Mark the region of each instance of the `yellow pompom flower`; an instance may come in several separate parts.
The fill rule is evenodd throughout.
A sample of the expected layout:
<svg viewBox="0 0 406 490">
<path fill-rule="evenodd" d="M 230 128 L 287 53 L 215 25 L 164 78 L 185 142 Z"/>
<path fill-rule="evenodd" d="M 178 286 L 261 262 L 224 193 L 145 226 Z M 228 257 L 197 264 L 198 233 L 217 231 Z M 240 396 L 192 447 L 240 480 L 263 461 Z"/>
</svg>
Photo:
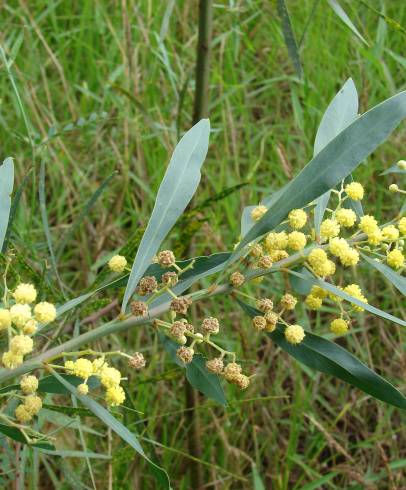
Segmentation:
<svg viewBox="0 0 406 490">
<path fill-rule="evenodd" d="M 340 238 L 336 237 L 330 240 L 329 245 L 329 251 L 334 255 L 338 257 L 339 257 L 348 251 L 349 247 L 350 248 L 348 243 L 344 238 Z"/>
<path fill-rule="evenodd" d="M 37 292 L 35 288 L 32 284 L 28 283 L 20 283 L 17 287 L 12 295 L 17 303 L 22 304 L 29 304 L 35 301 L 37 296 Z"/>
<path fill-rule="evenodd" d="M 9 310 L 8 309 L 0 308 L 0 331 L 3 330 L 8 329 L 11 325 L 11 315 Z"/>
<path fill-rule="evenodd" d="M 406 235 L 406 217 L 402 217 L 399 222 L 398 225 L 399 230 L 402 235 Z"/>
<path fill-rule="evenodd" d="M 17 335 L 12 337 L 10 341 L 10 349 L 14 354 L 23 356 L 33 351 L 33 340 L 29 336 L 23 335 Z"/>
<path fill-rule="evenodd" d="M 285 330 L 284 334 L 286 339 L 289 343 L 295 344 L 299 344 L 304 339 L 305 335 L 304 328 L 299 325 L 289 325 Z"/>
<path fill-rule="evenodd" d="M 326 252 L 322 249 L 318 248 L 314 248 L 310 253 L 308 257 L 308 260 L 312 268 L 317 275 L 323 277 L 331 274 L 335 268 L 334 263 L 328 260 Z"/>
<path fill-rule="evenodd" d="M 277 262 L 286 258 L 290 256 L 289 255 L 285 250 L 270 250 L 269 253 L 269 257 L 271 258 L 272 262 Z"/>
<path fill-rule="evenodd" d="M 104 367 L 101 372 L 101 384 L 107 388 L 115 386 L 120 384 L 121 378 L 121 372 L 113 367 Z"/>
<path fill-rule="evenodd" d="M 288 234 L 288 247 L 296 251 L 302 250 L 306 245 L 306 237 L 304 233 L 298 231 L 294 231 Z"/>
<path fill-rule="evenodd" d="M 19 354 L 15 354 L 15 353 L 11 351 L 7 351 L 3 353 L 2 358 L 2 362 L 5 367 L 11 369 L 13 369 L 17 367 L 23 363 L 23 356 Z"/>
<path fill-rule="evenodd" d="M 24 405 L 26 409 L 31 415 L 35 415 L 41 410 L 42 406 L 42 401 L 40 397 L 36 395 L 30 395 L 26 397 L 24 401 Z"/>
<path fill-rule="evenodd" d="M 106 401 L 109 406 L 118 406 L 122 404 L 124 402 L 125 398 L 125 393 L 122 387 L 118 385 L 117 385 L 109 387 L 106 391 Z"/>
<path fill-rule="evenodd" d="M 27 335 L 33 335 L 36 331 L 38 322 L 34 319 L 29 319 L 25 324 L 23 328 L 23 333 Z"/>
<path fill-rule="evenodd" d="M 355 212 L 351 209 L 345 208 L 340 208 L 336 213 L 335 217 L 339 224 L 344 227 L 353 227 L 356 221 L 356 216 Z"/>
<path fill-rule="evenodd" d="M 83 383 L 77 386 L 78 393 L 81 395 L 87 395 L 89 390 L 89 388 L 87 384 Z"/>
<path fill-rule="evenodd" d="M 348 330 L 348 322 L 341 318 L 337 318 L 339 319 L 334 319 L 330 324 L 330 331 L 335 334 L 337 335 L 341 335 L 345 334 Z"/>
<path fill-rule="evenodd" d="M 357 299 L 362 302 L 367 303 L 369 303 L 368 302 L 367 298 L 363 295 L 361 288 L 356 284 L 350 284 L 343 289 L 343 291 Z M 352 307 L 357 311 L 364 311 L 364 308 L 355 304 L 351 303 Z"/>
<path fill-rule="evenodd" d="M 65 361 L 64 366 L 67 371 L 72 372 L 74 372 L 73 371 L 75 367 L 75 362 L 71 360 L 67 360 L 69 361 Z"/>
<path fill-rule="evenodd" d="M 327 297 L 328 295 L 328 291 L 325 290 L 319 286 L 315 285 L 311 287 L 310 295 L 311 295 L 318 298 L 323 299 Z"/>
<path fill-rule="evenodd" d="M 389 225 L 382 228 L 382 234 L 385 241 L 394 241 L 398 239 L 399 237 L 399 230 L 393 225 Z"/>
<path fill-rule="evenodd" d="M 31 309 L 29 305 L 25 304 L 14 304 L 10 309 L 11 320 L 14 325 L 19 328 L 23 328 L 26 323 L 31 317 Z"/>
<path fill-rule="evenodd" d="M 352 199 L 358 201 L 358 200 L 362 200 L 364 196 L 364 189 L 362 185 L 360 183 L 356 182 L 352 182 L 352 183 L 347 184 L 344 189 L 347 195 Z"/>
<path fill-rule="evenodd" d="M 328 259 L 327 253 L 322 249 L 320 248 L 314 248 L 310 253 L 308 257 L 308 260 L 312 267 L 320 263 L 326 262 Z"/>
<path fill-rule="evenodd" d="M 334 262 L 330 260 L 327 261 L 326 270 L 326 275 L 333 275 L 336 271 L 336 266 Z"/>
<path fill-rule="evenodd" d="M 360 220 L 359 227 L 362 231 L 368 235 L 372 234 L 373 233 L 377 230 L 378 226 L 377 220 L 372 216 L 370 215 L 363 215 Z"/>
<path fill-rule="evenodd" d="M 326 219 L 321 223 L 320 230 L 320 235 L 324 238 L 332 238 L 337 236 L 340 232 L 340 226 L 338 222 L 336 220 L 332 219 Z"/>
<path fill-rule="evenodd" d="M 108 265 L 111 271 L 118 273 L 122 273 L 124 271 L 127 264 L 127 261 L 125 257 L 121 255 L 115 255 L 109 260 Z"/>
<path fill-rule="evenodd" d="M 406 170 L 406 161 L 404 160 L 400 160 L 397 162 L 397 166 L 402 169 L 405 170 Z"/>
<path fill-rule="evenodd" d="M 372 245 L 379 245 L 384 239 L 384 237 L 380 229 L 377 226 L 376 230 L 371 233 L 368 234 L 368 243 Z"/>
<path fill-rule="evenodd" d="M 359 255 L 358 251 L 353 248 L 349 247 L 344 253 L 340 255 L 340 261 L 343 266 L 347 267 L 351 266 L 355 266 L 359 261 Z"/>
<path fill-rule="evenodd" d="M 306 225 L 307 219 L 307 215 L 305 211 L 301 209 L 295 209 L 291 211 L 290 212 L 288 216 L 289 224 L 292 228 L 297 230 L 302 228 Z"/>
<path fill-rule="evenodd" d="M 314 296 L 310 294 L 310 295 L 307 296 L 305 302 L 309 309 L 313 310 L 317 310 L 321 308 L 322 304 L 322 300 L 320 297 Z"/>
<path fill-rule="evenodd" d="M 39 323 L 46 324 L 51 322 L 56 319 L 56 309 L 54 305 L 48 302 L 41 302 L 34 306 L 34 314 L 35 318 Z"/>
<path fill-rule="evenodd" d="M 87 379 L 93 374 L 93 366 L 91 361 L 85 358 L 78 358 L 74 363 L 72 371 L 73 371 L 73 374 L 81 378 L 86 380 Z M 65 362 L 65 366 L 66 368 L 66 364 Z"/>
<path fill-rule="evenodd" d="M 268 251 L 277 250 L 283 250 L 287 247 L 288 243 L 288 238 L 287 234 L 283 231 L 284 232 L 272 232 L 267 235 L 265 241 L 265 245 L 268 250 Z"/>
<path fill-rule="evenodd" d="M 395 269 L 403 268 L 405 259 L 404 256 L 400 250 L 396 249 L 394 249 L 387 254 L 387 258 L 386 259 L 389 266 Z"/>
<path fill-rule="evenodd" d="M 399 190 L 399 188 L 397 184 L 391 184 L 388 189 L 389 189 L 389 191 L 393 193 L 397 193 Z"/>
<path fill-rule="evenodd" d="M 31 394 L 35 392 L 38 388 L 39 383 L 37 378 L 35 376 L 31 375 L 27 375 L 22 378 L 20 382 L 20 387 L 23 393 L 26 394 Z"/>
<path fill-rule="evenodd" d="M 102 371 L 104 367 L 107 367 L 104 356 L 100 358 L 95 359 L 92 361 L 93 369 L 93 373 L 96 374 L 101 374 Z"/>
<path fill-rule="evenodd" d="M 29 422 L 32 418 L 32 416 L 28 411 L 24 404 L 20 404 L 15 410 L 15 416 L 18 421 L 22 423 L 24 423 Z"/>
<path fill-rule="evenodd" d="M 257 221 L 261 219 L 267 211 L 267 207 L 263 205 L 259 205 L 252 209 L 251 214 L 251 218 L 253 221 Z"/>
</svg>

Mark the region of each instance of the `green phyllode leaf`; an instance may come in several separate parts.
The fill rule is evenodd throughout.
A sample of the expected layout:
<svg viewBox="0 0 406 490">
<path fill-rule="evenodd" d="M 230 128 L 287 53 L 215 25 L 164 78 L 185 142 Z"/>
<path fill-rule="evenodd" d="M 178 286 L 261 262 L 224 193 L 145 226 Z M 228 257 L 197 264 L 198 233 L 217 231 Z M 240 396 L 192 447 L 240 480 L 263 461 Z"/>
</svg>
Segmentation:
<svg viewBox="0 0 406 490">
<path fill-rule="evenodd" d="M 402 409 L 406 409 L 406 397 L 390 383 L 369 368 L 349 352 L 337 344 L 312 333 L 306 331 L 306 335 L 303 341 L 297 345 L 293 345 L 286 341 L 283 328 L 280 325 L 276 330 L 269 335 L 276 344 L 290 355 L 303 364 L 311 368 L 324 373 L 332 375 L 356 387 L 378 399 L 392 405 Z M 243 310 L 251 317 L 262 314 L 260 311 L 240 301 L 238 301 Z"/>
<path fill-rule="evenodd" d="M 403 295 L 406 295 L 406 278 L 402 276 L 391 268 L 382 263 L 375 260 L 362 253 L 361 255 L 365 261 L 366 261 L 374 268 L 384 275 L 388 281 L 394 285 Z"/>
<path fill-rule="evenodd" d="M 210 133 L 210 124 L 208 119 L 202 119 L 182 137 L 175 149 L 159 189 L 152 214 L 138 249 L 127 285 L 124 295 L 122 310 L 124 312 L 129 301 L 134 292 L 139 281 L 144 274 L 163 241 L 192 198 L 200 181 L 201 175 L 200 170 L 207 153 Z"/>
<path fill-rule="evenodd" d="M 7 231 L 9 221 L 11 205 L 11 195 L 14 183 L 14 166 L 12 158 L 8 157 L 4 161 L 0 168 L 0 251 L 3 251 L 3 246 Z"/>
</svg>

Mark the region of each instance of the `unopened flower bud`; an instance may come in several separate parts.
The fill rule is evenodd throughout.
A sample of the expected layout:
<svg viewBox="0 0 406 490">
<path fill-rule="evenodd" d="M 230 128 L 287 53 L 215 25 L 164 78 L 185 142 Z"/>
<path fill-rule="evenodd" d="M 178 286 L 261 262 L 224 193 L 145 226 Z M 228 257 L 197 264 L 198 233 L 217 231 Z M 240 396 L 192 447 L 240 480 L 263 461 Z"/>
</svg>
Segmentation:
<svg viewBox="0 0 406 490">
<path fill-rule="evenodd" d="M 77 386 L 78 393 L 81 395 L 87 395 L 89 390 L 89 388 L 87 384 L 83 383 Z"/>
<path fill-rule="evenodd" d="M 258 266 L 261 268 L 265 268 L 267 269 L 272 267 L 273 263 L 272 258 L 268 255 L 264 255 L 263 258 L 262 256 L 258 262 Z"/>
<path fill-rule="evenodd" d="M 176 313 L 181 314 L 186 314 L 188 310 L 188 309 L 192 303 L 192 299 L 190 297 L 182 296 L 184 297 L 175 298 L 171 301 L 170 306 L 170 310 Z"/>
<path fill-rule="evenodd" d="M 271 332 L 273 332 L 276 328 L 277 323 L 278 319 L 278 315 L 272 311 L 267 311 L 269 312 L 265 313 L 266 325 L 265 330 L 270 333 Z"/>
<path fill-rule="evenodd" d="M 224 369 L 224 376 L 227 381 L 232 382 L 241 374 L 241 366 L 238 364 L 234 362 L 227 364 L 225 368 Z"/>
<path fill-rule="evenodd" d="M 161 278 L 162 283 L 167 286 L 173 287 L 174 286 L 178 283 L 178 276 L 176 272 L 169 271 L 169 272 L 164 273 Z"/>
<path fill-rule="evenodd" d="M 272 311 L 274 305 L 272 300 L 267 298 L 262 298 L 264 299 L 258 299 L 256 303 L 258 309 L 263 312 L 265 313 L 269 311 Z"/>
<path fill-rule="evenodd" d="M 137 288 L 137 293 L 141 296 L 143 296 L 154 293 L 157 289 L 158 288 L 158 284 L 154 276 L 146 276 L 141 279 Z"/>
<path fill-rule="evenodd" d="M 293 310 L 295 307 L 297 303 L 297 299 L 292 295 L 287 293 L 288 294 L 283 295 L 280 302 L 282 307 L 283 308 L 287 310 Z"/>
<path fill-rule="evenodd" d="M 194 354 L 194 350 L 192 348 L 183 346 L 177 350 L 176 354 L 179 360 L 180 360 L 185 364 L 192 362 Z"/>
<path fill-rule="evenodd" d="M 239 389 L 244 390 L 248 387 L 250 383 L 250 379 L 245 375 L 244 374 L 240 374 L 235 378 L 234 383 L 234 384 L 238 386 Z"/>
<path fill-rule="evenodd" d="M 148 307 L 147 303 L 140 301 L 134 301 L 130 303 L 131 310 L 133 315 L 137 317 L 142 317 L 147 315 L 148 313 Z"/>
<path fill-rule="evenodd" d="M 161 251 L 158 255 L 158 263 L 163 267 L 170 267 L 174 265 L 176 260 L 173 252 L 169 250 L 163 250 L 165 251 Z"/>
<path fill-rule="evenodd" d="M 207 318 L 205 318 L 202 323 L 202 330 L 207 334 L 217 334 L 219 331 L 220 326 L 219 323 L 218 319 L 211 317 Z"/>
<path fill-rule="evenodd" d="M 230 282 L 233 287 L 239 287 L 243 285 L 245 280 L 245 276 L 238 272 L 235 272 L 231 274 L 230 278 Z"/>
<path fill-rule="evenodd" d="M 258 331 L 264 330 L 267 324 L 265 317 L 261 316 L 255 316 L 252 320 L 252 324 L 255 330 Z"/>
<path fill-rule="evenodd" d="M 393 193 L 397 193 L 399 190 L 399 188 L 397 184 L 391 184 L 389 187 L 389 191 Z"/>
<path fill-rule="evenodd" d="M 196 333 L 194 338 L 194 342 L 197 344 L 199 344 L 203 342 L 204 340 L 204 338 L 202 334 L 200 333 Z"/>
</svg>

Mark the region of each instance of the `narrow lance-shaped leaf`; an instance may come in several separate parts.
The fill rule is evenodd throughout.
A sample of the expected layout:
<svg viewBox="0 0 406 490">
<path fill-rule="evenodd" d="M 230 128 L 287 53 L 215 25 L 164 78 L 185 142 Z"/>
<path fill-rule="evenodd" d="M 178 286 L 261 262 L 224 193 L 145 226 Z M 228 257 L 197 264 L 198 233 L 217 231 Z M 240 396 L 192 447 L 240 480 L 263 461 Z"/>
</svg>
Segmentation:
<svg viewBox="0 0 406 490">
<path fill-rule="evenodd" d="M 365 365 L 348 351 L 335 343 L 307 331 L 303 341 L 297 345 L 293 345 L 285 340 L 283 327 L 279 327 L 269 335 L 276 344 L 290 355 L 303 364 L 311 368 L 336 377 L 356 387 L 378 399 L 392 405 L 402 409 L 406 409 L 406 397 L 390 383 Z M 240 301 L 239 302 L 242 308 L 251 317 L 261 314 L 258 310 Z"/>
<path fill-rule="evenodd" d="M 364 37 L 362 36 L 351 20 L 347 14 L 338 2 L 337 0 L 328 0 L 328 2 L 333 10 L 336 14 L 347 27 L 365 44 L 368 46 L 368 44 Z"/>
<path fill-rule="evenodd" d="M 193 196 L 200 181 L 201 175 L 200 170 L 207 153 L 209 140 L 210 126 L 208 119 L 203 119 L 189 130 L 182 138 L 175 149 L 159 189 L 153 211 L 137 252 L 125 292 L 121 311 L 124 311 L 139 281 L 150 264 L 152 259 L 159 249 L 162 242 L 190 201 Z"/>
<path fill-rule="evenodd" d="M 366 261 L 373 267 L 386 277 L 387 280 L 391 283 L 404 295 L 406 295 L 406 278 L 402 276 L 391 268 L 382 263 L 375 260 L 362 253 L 361 255 L 365 261 Z"/>
<path fill-rule="evenodd" d="M 62 385 L 77 398 L 78 398 L 83 405 L 90 410 L 104 423 L 148 462 L 154 474 L 162 488 L 170 489 L 170 485 L 168 476 L 165 471 L 148 458 L 144 452 L 136 436 L 131 432 L 107 410 L 89 396 L 79 395 L 77 389 L 64 378 L 52 369 L 52 373 L 59 382 Z"/>
<path fill-rule="evenodd" d="M 314 145 L 314 157 L 343 130 L 356 119 L 358 112 L 358 94 L 353 80 L 349 78 L 330 103 L 324 114 L 317 132 Z M 330 196 L 331 191 L 329 190 L 317 199 L 317 203 L 314 211 L 315 215 L 314 219 L 316 234 L 319 235 L 320 227 Z"/>
<path fill-rule="evenodd" d="M 11 205 L 11 194 L 13 189 L 14 179 L 14 166 L 12 158 L 8 157 L 4 161 L 0 168 L 0 251 L 3 251 L 3 246 L 6 235 L 9 220 Z"/>
<path fill-rule="evenodd" d="M 302 76 L 302 70 L 299 53 L 291 22 L 288 10 L 286 4 L 284 0 L 277 0 L 277 4 L 278 14 L 281 20 L 282 30 L 284 38 L 288 51 L 290 57 L 294 66 L 297 75 L 300 79 Z"/>
<path fill-rule="evenodd" d="M 359 117 L 337 136 L 305 166 L 303 170 L 292 180 L 287 188 L 269 208 L 265 215 L 253 226 L 241 241 L 234 255 L 234 260 L 238 257 L 241 249 L 249 243 L 277 226 L 286 217 L 290 210 L 303 207 L 334 187 L 346 177 L 369 155 L 380 145 L 406 116 L 406 90 L 383 102 Z"/>
</svg>

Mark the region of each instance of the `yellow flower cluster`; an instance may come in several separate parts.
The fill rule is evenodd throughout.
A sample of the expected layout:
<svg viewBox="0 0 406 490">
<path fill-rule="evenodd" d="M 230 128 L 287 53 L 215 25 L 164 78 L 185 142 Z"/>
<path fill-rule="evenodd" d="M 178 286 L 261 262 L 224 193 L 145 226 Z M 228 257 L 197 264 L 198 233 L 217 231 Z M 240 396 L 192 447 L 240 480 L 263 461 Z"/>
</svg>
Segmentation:
<svg viewBox="0 0 406 490">
<path fill-rule="evenodd" d="M 22 423 L 26 423 L 32 420 L 33 417 L 38 414 L 42 407 L 42 401 L 40 397 L 35 394 L 39 384 L 37 379 L 34 375 L 29 375 L 23 377 L 20 382 L 20 386 L 21 390 L 25 396 L 23 399 L 23 403 L 17 406 L 15 410 L 15 416 L 18 421 Z"/>
</svg>

